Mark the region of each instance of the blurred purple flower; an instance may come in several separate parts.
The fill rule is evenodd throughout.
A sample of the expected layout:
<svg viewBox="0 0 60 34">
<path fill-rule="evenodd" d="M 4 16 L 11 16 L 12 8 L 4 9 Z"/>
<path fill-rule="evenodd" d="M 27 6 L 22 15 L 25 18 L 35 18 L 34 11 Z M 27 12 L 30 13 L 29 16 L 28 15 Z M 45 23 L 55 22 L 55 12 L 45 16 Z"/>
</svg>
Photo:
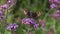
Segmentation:
<svg viewBox="0 0 60 34">
<path fill-rule="evenodd" d="M 3 17 L 3 13 L 1 9 L 0 11 L 0 21 L 1 21 Z"/>
<path fill-rule="evenodd" d="M 54 1 L 55 0 L 50 0 L 48 1 L 53 3 Z"/>
<path fill-rule="evenodd" d="M 0 17 L 3 13 L 2 10 L 0 10 Z"/>
<path fill-rule="evenodd" d="M 51 9 L 55 8 L 57 6 L 54 4 L 52 4 L 50 5 Z"/>
<path fill-rule="evenodd" d="M 11 0 L 8 0 L 9 5 L 11 2 Z"/>
<path fill-rule="evenodd" d="M 56 14 L 60 14 L 60 10 L 55 11 L 58 13 Z"/>
<path fill-rule="evenodd" d="M 13 4 L 13 2 L 12 4 L 13 0 L 8 0 L 8 4 L 11 4 L 9 5 Z"/>
<path fill-rule="evenodd" d="M 54 2 L 59 2 L 59 0 L 54 0 Z"/>
<path fill-rule="evenodd" d="M 50 14 L 50 16 L 55 17 L 60 17 L 60 14 Z"/>
<path fill-rule="evenodd" d="M 9 30 L 15 30 L 19 27 L 18 26 L 15 22 L 14 24 L 9 24 L 7 28 Z"/>
<path fill-rule="evenodd" d="M 8 7 L 8 5 L 6 4 L 4 4 L 0 6 L 4 9 L 7 9 Z"/>
<path fill-rule="evenodd" d="M 35 24 L 34 27 L 34 28 L 38 28 L 39 26 L 39 24 Z"/>
<path fill-rule="evenodd" d="M 34 34 L 34 32 L 32 31 L 30 32 L 27 33 L 29 34 Z"/>
<path fill-rule="evenodd" d="M 59 0 L 49 0 L 49 2 L 53 3 L 54 2 L 59 2 Z"/>
<path fill-rule="evenodd" d="M 46 25 L 46 24 L 45 20 L 39 20 L 40 25 L 44 28 Z"/>
<path fill-rule="evenodd" d="M 7 1 L 9 5 L 10 6 L 11 6 L 15 5 L 16 1 L 17 0 L 7 0 Z"/>
<path fill-rule="evenodd" d="M 60 20 L 60 14 L 56 14 L 58 13 L 54 14 L 50 14 L 49 16 L 54 18 Z"/>
<path fill-rule="evenodd" d="M 23 20 L 22 18 L 22 23 L 25 24 L 32 24 L 33 25 L 37 22 L 32 18 L 24 18 Z"/>
<path fill-rule="evenodd" d="M 34 28 L 38 28 L 39 24 L 35 23 L 37 22 L 32 18 L 24 18 L 22 21 L 23 24 L 29 25 L 33 25 Z"/>
</svg>

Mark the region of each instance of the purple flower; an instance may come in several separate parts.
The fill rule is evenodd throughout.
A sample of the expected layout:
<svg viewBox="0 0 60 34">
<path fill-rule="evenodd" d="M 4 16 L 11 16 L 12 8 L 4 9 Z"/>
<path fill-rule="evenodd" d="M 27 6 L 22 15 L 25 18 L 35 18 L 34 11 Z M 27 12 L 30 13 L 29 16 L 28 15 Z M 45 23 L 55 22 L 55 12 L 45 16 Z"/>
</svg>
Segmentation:
<svg viewBox="0 0 60 34">
<path fill-rule="evenodd" d="M 1 21 L 3 17 L 3 13 L 1 9 L 0 11 L 0 21 Z"/>
<path fill-rule="evenodd" d="M 55 17 L 59 17 L 60 15 L 60 14 L 50 14 L 50 16 Z"/>
<path fill-rule="evenodd" d="M 10 4 L 11 5 L 13 1 L 14 0 L 8 0 L 8 4 Z"/>
<path fill-rule="evenodd" d="M 33 25 L 37 22 L 32 18 L 24 18 L 23 20 L 22 18 L 22 23 L 25 24 L 32 24 Z"/>
<path fill-rule="evenodd" d="M 16 0 L 9 0 L 7 1 L 9 5 L 9 6 L 13 6 L 16 2 Z"/>
<path fill-rule="evenodd" d="M 53 3 L 54 2 L 59 2 L 59 0 L 50 0 L 48 1 Z"/>
<path fill-rule="evenodd" d="M 34 28 L 38 28 L 39 24 L 35 24 L 34 27 Z"/>
<path fill-rule="evenodd" d="M 2 9 L 0 5 L 0 7 L 0 12 Z"/>
<path fill-rule="evenodd" d="M 55 11 L 58 13 L 56 14 L 60 14 L 60 10 Z"/>
<path fill-rule="evenodd" d="M 11 0 L 8 0 L 8 3 L 11 3 Z"/>
<path fill-rule="evenodd" d="M 19 27 L 18 26 L 15 22 L 14 24 L 9 24 L 7 28 L 9 30 L 15 30 Z"/>
<path fill-rule="evenodd" d="M 60 20 L 60 14 L 56 14 L 58 13 L 54 14 L 52 14 L 48 15 L 56 19 Z"/>
<path fill-rule="evenodd" d="M 34 34 L 34 32 L 32 31 L 30 32 L 27 33 L 29 34 Z"/>
<path fill-rule="evenodd" d="M 59 0 L 54 0 L 54 2 L 59 2 Z"/>
<path fill-rule="evenodd" d="M 26 24 L 31 25 L 33 25 L 34 28 L 38 28 L 39 24 L 37 24 L 35 20 L 32 18 L 24 18 L 22 21 L 22 23 L 28 25 Z"/>
<path fill-rule="evenodd" d="M 55 0 L 50 0 L 48 1 L 53 3 L 54 1 Z"/>
<path fill-rule="evenodd" d="M 6 4 L 4 4 L 0 6 L 4 9 L 7 9 L 8 7 L 8 5 Z"/>
<path fill-rule="evenodd" d="M 46 25 L 46 21 L 44 20 L 39 20 L 40 25 L 44 28 Z"/>
<path fill-rule="evenodd" d="M 0 9 L 0 17 L 3 13 Z"/>
<path fill-rule="evenodd" d="M 54 4 L 52 4 L 50 5 L 51 9 L 55 8 L 57 6 Z"/>
</svg>

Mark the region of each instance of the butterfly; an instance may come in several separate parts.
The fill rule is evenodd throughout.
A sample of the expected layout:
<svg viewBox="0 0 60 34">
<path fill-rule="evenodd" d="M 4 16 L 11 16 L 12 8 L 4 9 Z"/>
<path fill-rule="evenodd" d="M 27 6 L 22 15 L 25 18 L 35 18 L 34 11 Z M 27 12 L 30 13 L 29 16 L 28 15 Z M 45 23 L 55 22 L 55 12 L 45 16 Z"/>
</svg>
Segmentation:
<svg viewBox="0 0 60 34">
<path fill-rule="evenodd" d="M 40 16 L 41 16 L 41 12 L 40 11 L 38 12 L 32 12 L 28 9 L 24 9 L 23 13 L 28 17 L 31 18 L 36 18 Z"/>
</svg>

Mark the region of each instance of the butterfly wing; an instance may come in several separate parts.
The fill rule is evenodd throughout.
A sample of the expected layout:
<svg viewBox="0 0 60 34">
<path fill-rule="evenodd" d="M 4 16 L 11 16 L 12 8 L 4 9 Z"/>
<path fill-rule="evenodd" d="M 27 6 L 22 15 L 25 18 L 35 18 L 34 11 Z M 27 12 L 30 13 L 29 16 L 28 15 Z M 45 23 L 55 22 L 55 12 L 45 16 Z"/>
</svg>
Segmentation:
<svg viewBox="0 0 60 34">
<path fill-rule="evenodd" d="M 32 12 L 30 10 L 26 9 L 22 12 L 28 17 L 32 17 Z"/>
<path fill-rule="evenodd" d="M 34 13 L 27 9 L 25 9 L 24 12 L 25 15 L 30 18 L 36 18 L 40 16 L 42 14 L 39 12 L 34 12 Z"/>
</svg>

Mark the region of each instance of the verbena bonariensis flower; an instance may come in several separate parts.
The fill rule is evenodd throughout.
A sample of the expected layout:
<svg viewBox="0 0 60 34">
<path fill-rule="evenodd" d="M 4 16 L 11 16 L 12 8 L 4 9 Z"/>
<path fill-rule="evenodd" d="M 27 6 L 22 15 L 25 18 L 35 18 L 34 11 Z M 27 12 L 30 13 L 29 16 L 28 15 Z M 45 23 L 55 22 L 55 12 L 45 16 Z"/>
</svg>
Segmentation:
<svg viewBox="0 0 60 34">
<path fill-rule="evenodd" d="M 59 0 L 54 0 L 54 2 L 59 2 Z"/>
<path fill-rule="evenodd" d="M 46 25 L 46 24 L 45 20 L 39 20 L 40 25 L 44 28 Z"/>
<path fill-rule="evenodd" d="M 56 8 L 56 5 L 54 4 L 52 4 L 50 5 L 51 9 Z"/>
<path fill-rule="evenodd" d="M 3 13 L 2 10 L 0 10 L 0 17 Z"/>
<path fill-rule="evenodd" d="M 49 2 L 53 3 L 55 1 L 53 0 L 49 0 Z"/>
<path fill-rule="evenodd" d="M 32 18 L 25 18 L 23 19 L 22 20 L 22 24 L 31 25 L 33 25 L 34 28 L 38 28 L 39 24 L 37 24 L 35 20 Z"/>
<path fill-rule="evenodd" d="M 8 0 L 8 2 L 7 0 L 8 4 L 13 4 L 13 0 Z"/>
<path fill-rule="evenodd" d="M 49 0 L 49 2 L 54 3 L 55 2 L 59 2 L 59 0 Z"/>
<path fill-rule="evenodd" d="M 55 14 L 50 14 L 49 16 L 53 17 L 57 19 L 60 19 L 60 10 L 57 10 Z"/>
<path fill-rule="evenodd" d="M 14 24 L 9 24 L 7 28 L 9 30 L 15 30 L 19 27 L 18 26 L 15 22 Z"/>
<path fill-rule="evenodd" d="M 39 24 L 35 24 L 34 27 L 34 28 L 38 28 L 39 26 Z"/>
<path fill-rule="evenodd" d="M 0 21 L 1 21 L 3 17 L 3 13 L 1 9 L 0 11 Z"/>
<path fill-rule="evenodd" d="M 1 8 L 6 9 L 8 8 L 8 5 L 7 4 L 3 4 L 2 6 L 1 4 Z"/>
<path fill-rule="evenodd" d="M 6 1 L 10 4 L 11 2 L 11 0 Z"/>
<path fill-rule="evenodd" d="M 23 20 L 22 18 L 22 23 L 25 24 L 33 24 L 33 25 L 37 22 L 32 18 L 24 18 Z"/>
<path fill-rule="evenodd" d="M 51 16 L 58 17 L 60 16 L 60 14 L 51 14 Z"/>
<path fill-rule="evenodd" d="M 60 1 L 58 0 L 49 0 L 50 4 L 51 2 L 50 8 L 52 4 L 55 4 L 56 8 L 60 8 Z"/>
<path fill-rule="evenodd" d="M 8 5 L 11 6 L 15 5 L 16 4 L 16 0 L 7 0 Z"/>
<path fill-rule="evenodd" d="M 60 14 L 60 10 L 57 10 L 56 13 L 59 14 Z"/>
<path fill-rule="evenodd" d="M 29 34 L 34 34 L 34 32 L 32 31 L 30 32 L 27 33 Z"/>
</svg>

